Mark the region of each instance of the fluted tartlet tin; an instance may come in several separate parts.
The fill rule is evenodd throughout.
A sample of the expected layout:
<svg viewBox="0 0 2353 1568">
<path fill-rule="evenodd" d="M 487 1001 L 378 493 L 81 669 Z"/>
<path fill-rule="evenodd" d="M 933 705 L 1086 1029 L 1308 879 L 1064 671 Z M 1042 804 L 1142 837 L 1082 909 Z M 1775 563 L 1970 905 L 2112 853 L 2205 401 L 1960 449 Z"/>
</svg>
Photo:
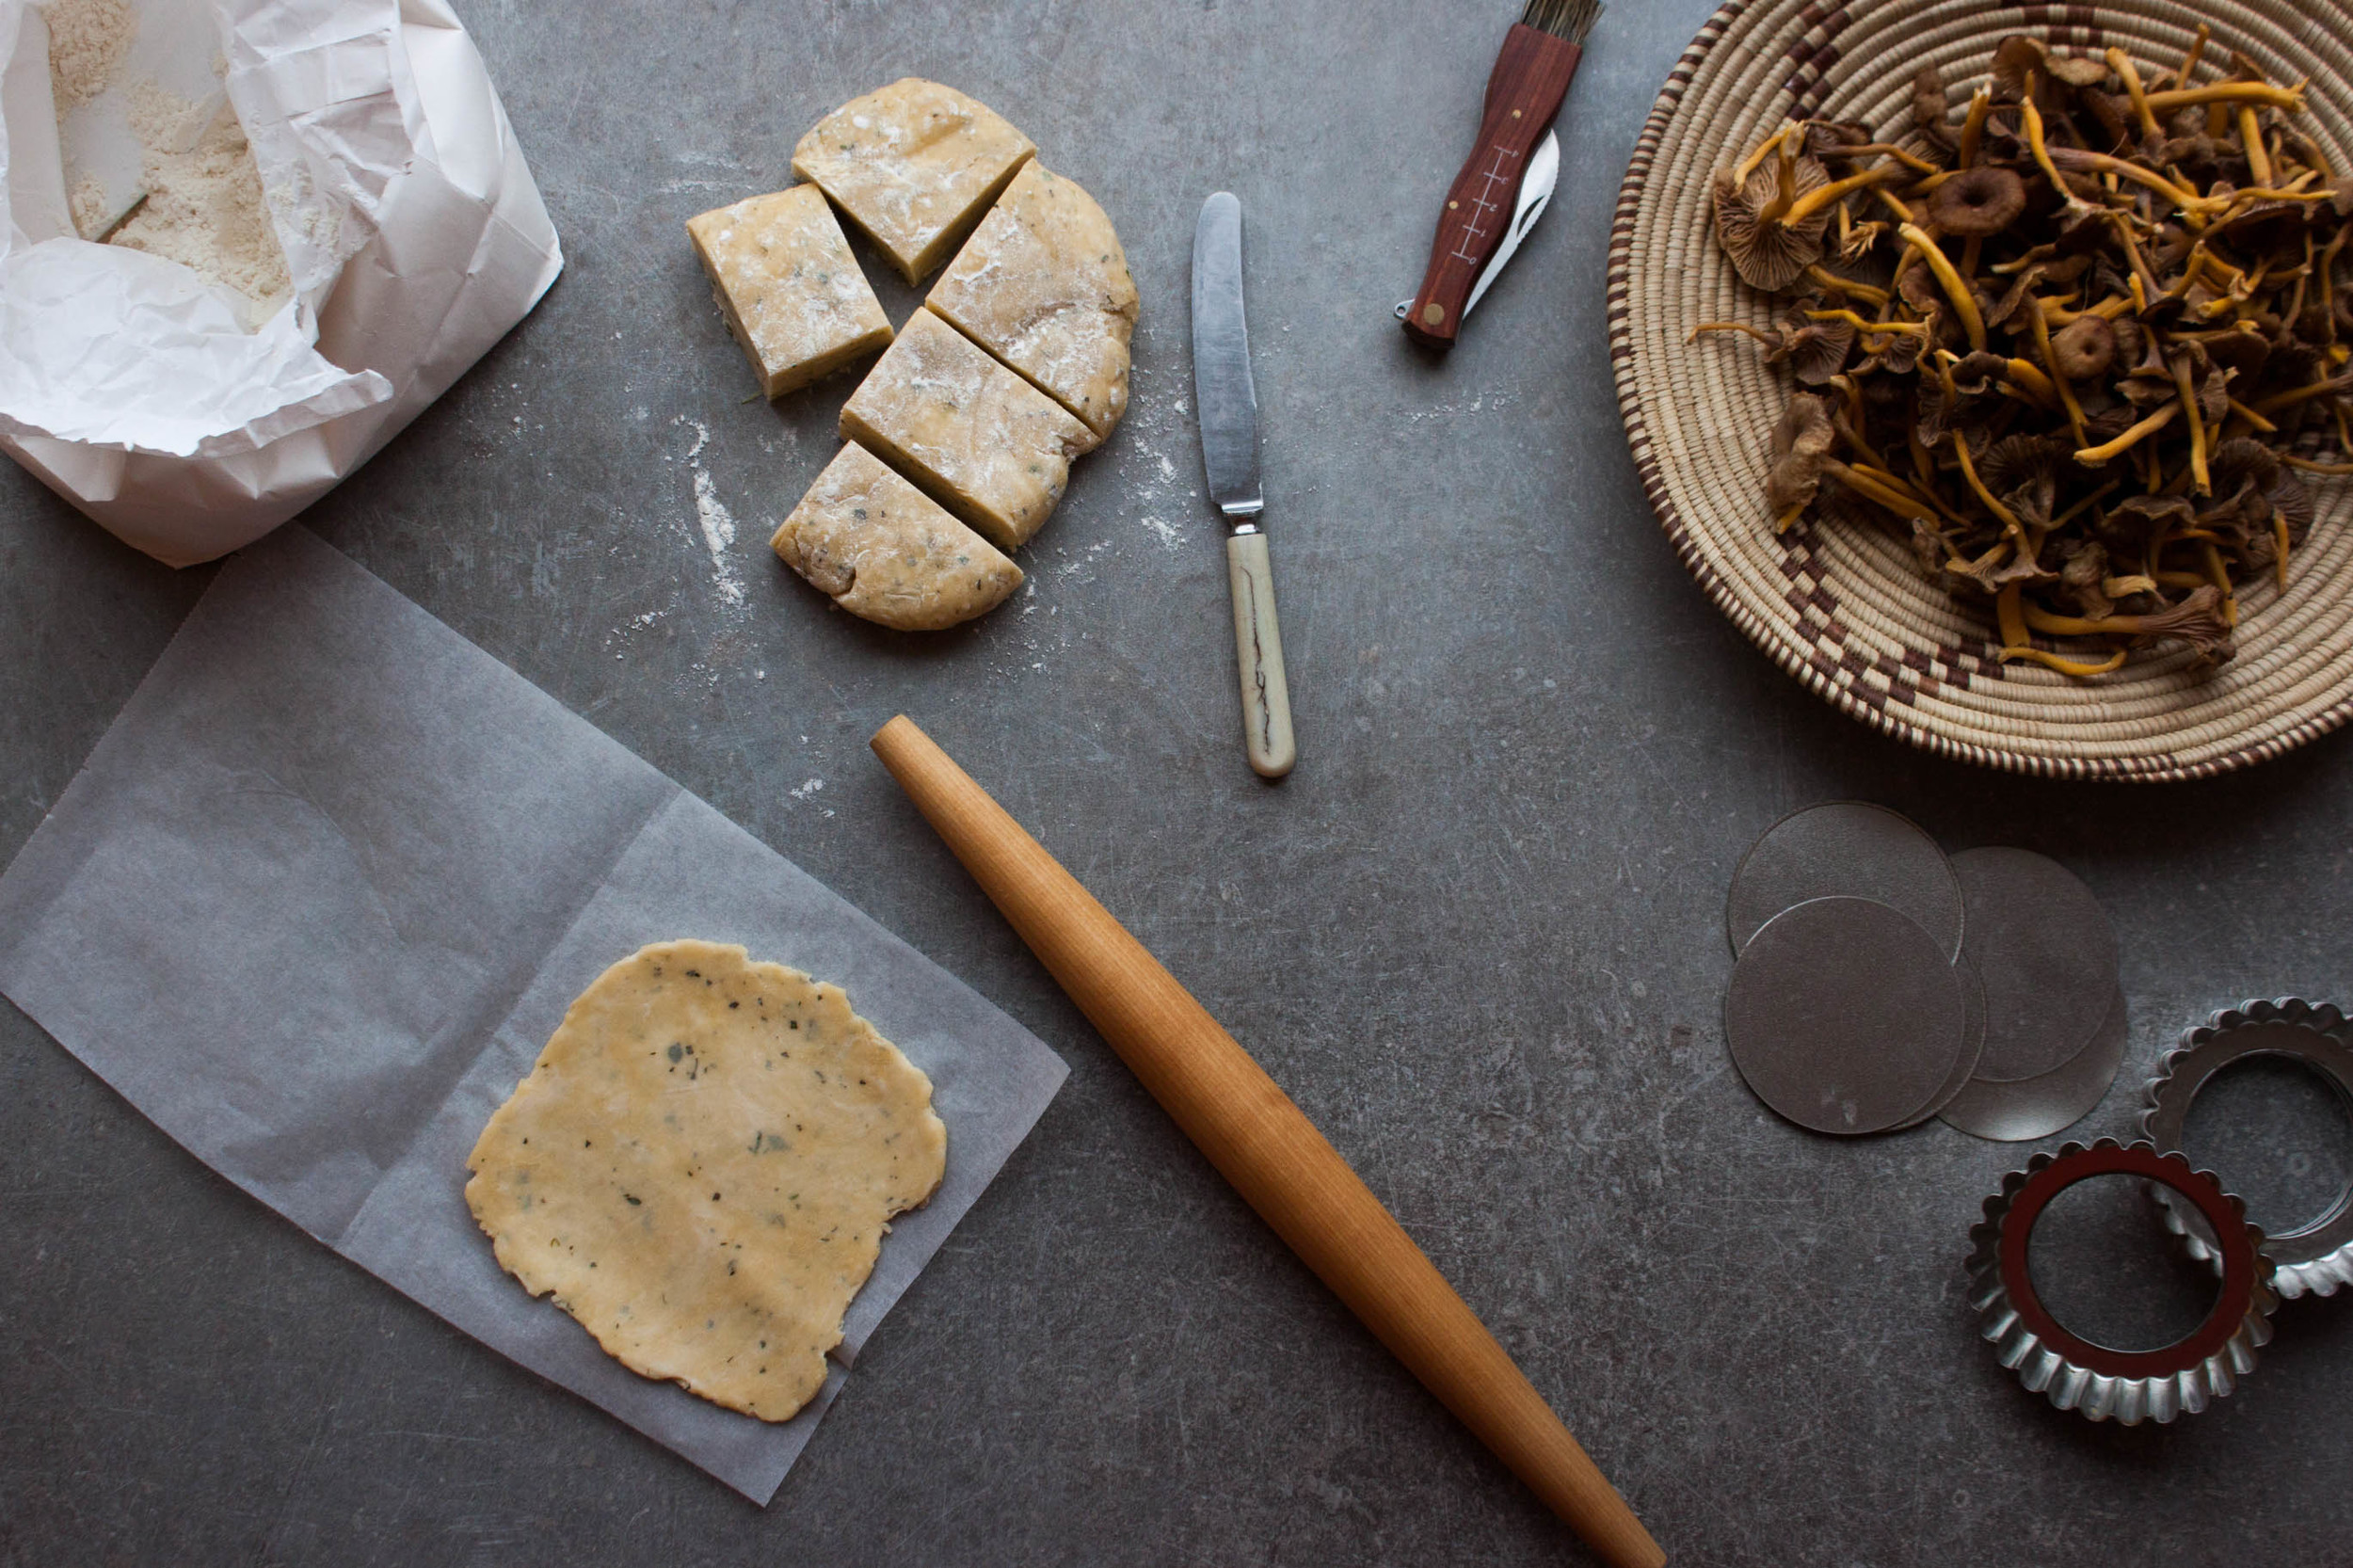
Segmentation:
<svg viewBox="0 0 2353 1568">
<path fill-rule="evenodd" d="M 2177 1154 L 2161 1153 L 2146 1140 L 2127 1145 L 2106 1138 L 2088 1147 L 2075 1142 L 2033 1157 L 2025 1169 L 2006 1176 L 2000 1192 L 1985 1200 L 1983 1220 L 1972 1228 L 1971 1303 L 1979 1315 L 1979 1332 L 2028 1390 L 2045 1394 L 2054 1406 L 2100 1420 L 2168 1422 L 2228 1395 L 2254 1367 L 2257 1349 L 2270 1339 L 2269 1314 L 2278 1306 L 2260 1232 L 2245 1222 L 2243 1204 Z M 2033 1288 L 2028 1267 L 2028 1243 L 2035 1223 L 2054 1197 L 2078 1181 L 2104 1175 L 2124 1175 L 2147 1180 L 2193 1208 L 2217 1238 L 2221 1288 L 2201 1325 L 2170 1345 L 2149 1351 L 2119 1351 L 2081 1338 L 2057 1323 Z"/>
<path fill-rule="evenodd" d="M 2181 1151 L 2185 1117 L 2198 1094 L 2217 1073 L 2250 1057 L 2270 1056 L 2296 1061 L 2333 1088 L 2353 1110 L 2353 1024 L 2338 1007 L 2287 998 L 2250 1001 L 2215 1014 L 2207 1023 L 2185 1031 L 2181 1045 L 2166 1053 L 2148 1087 L 2141 1129 L 2160 1151 Z M 2353 1283 L 2353 1193 L 2340 1192 L 2330 1209 L 2296 1230 L 2264 1237 L 2261 1249 L 2275 1266 L 2275 1288 L 2281 1298 L 2332 1294 L 2340 1285 Z M 2168 1226 L 2182 1237 L 2191 1256 L 2218 1266 L 2218 1251 L 2203 1223 L 2168 1189 L 2157 1192 Z"/>
</svg>

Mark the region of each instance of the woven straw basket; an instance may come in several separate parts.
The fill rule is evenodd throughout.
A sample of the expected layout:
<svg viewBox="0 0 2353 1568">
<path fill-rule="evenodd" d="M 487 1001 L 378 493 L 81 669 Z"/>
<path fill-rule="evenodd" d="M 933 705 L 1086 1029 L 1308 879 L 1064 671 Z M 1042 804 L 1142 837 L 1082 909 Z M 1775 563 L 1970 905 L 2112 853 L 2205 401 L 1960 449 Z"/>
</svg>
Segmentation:
<svg viewBox="0 0 2353 1568">
<path fill-rule="evenodd" d="M 1769 434 L 1789 392 L 1749 340 L 1722 333 L 1686 343 L 1695 324 L 1715 319 L 1773 326 L 1774 301 L 1741 284 L 1713 242 L 1708 199 L 1711 170 L 1737 161 L 1785 119 L 1820 116 L 1890 129 L 1906 123 L 1911 81 L 1921 63 L 1940 64 L 1957 104 L 1984 74 L 2002 36 L 2026 31 L 2069 54 L 2120 46 L 2147 67 L 2178 63 L 2201 19 L 2214 28 L 2209 62 L 2242 49 L 2278 81 L 2310 78 L 2301 125 L 2341 172 L 2353 169 L 2353 11 L 2340 0 L 2214 0 L 2196 8 L 2150 0 L 2125 8 L 1863 0 L 1845 7 L 1798 0 L 1729 0 L 1699 34 L 1661 90 L 1630 161 L 1615 216 L 1609 279 L 1612 365 L 1633 454 L 1649 497 L 1678 554 L 1717 605 L 1783 667 L 1855 717 L 1936 753 L 2018 771 L 2068 777 L 2193 778 L 2264 760 L 2336 728 L 2353 714 L 2353 481 L 2307 475 L 2319 513 L 2281 596 L 2265 580 L 2241 586 L 2237 659 L 2207 675 L 2178 644 L 2137 652 L 2116 673 L 2077 680 L 2028 664 L 2000 664 L 1989 615 L 1955 600 L 1922 571 L 1894 529 L 1861 534 L 1805 520 L 1776 538 L 1763 497 Z"/>
</svg>

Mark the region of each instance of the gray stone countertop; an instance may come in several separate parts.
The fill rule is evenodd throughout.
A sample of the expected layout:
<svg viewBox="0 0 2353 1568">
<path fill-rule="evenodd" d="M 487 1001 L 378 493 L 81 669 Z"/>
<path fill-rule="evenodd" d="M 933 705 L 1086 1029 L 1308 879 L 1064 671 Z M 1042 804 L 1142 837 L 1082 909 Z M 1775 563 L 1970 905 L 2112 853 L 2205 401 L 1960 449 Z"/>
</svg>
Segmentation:
<svg viewBox="0 0 2353 1568">
<path fill-rule="evenodd" d="M 1731 1070 L 1720 1026 L 1722 893 L 1740 851 L 1785 810 L 1856 796 L 1909 811 L 1947 844 L 2018 843 L 2060 856 L 2104 899 L 2121 936 L 2133 1028 L 2124 1074 L 2077 1136 L 2127 1133 L 2154 1057 L 2180 1028 L 2247 996 L 2346 997 L 2353 775 L 2342 735 L 2232 778 L 2192 786 L 2063 786 L 1945 763 L 1874 736 L 1783 677 L 1714 611 L 1674 561 L 1636 485 L 1607 367 L 1602 272 L 1617 183 L 1651 99 L 1708 5 L 1621 0 L 1599 24 L 1560 125 L 1565 158 L 1551 213 L 1443 362 L 1411 352 L 1388 312 L 1414 285 L 1511 8 L 1370 0 L 577 6 L 462 3 L 564 238 L 569 267 L 539 310 L 385 452 L 306 515 L 306 524 L 827 882 L 1045 1037 L 1073 1074 L 1025 1147 L 875 1336 L 808 1452 L 765 1512 L 446 1326 L 230 1189 L 8 1008 L 0 1027 L 0 1563 L 1532 1563 L 1589 1560 L 1572 1538 L 1353 1321 L 1176 1132 L 985 902 L 865 749 L 891 713 L 913 714 L 1154 950 L 1298 1099 L 1493 1327 L 1679 1562 L 1723 1565 L 2339 1562 L 2353 1512 L 2353 1302 L 2299 1300 L 2240 1395 L 2172 1428 L 2092 1426 L 2021 1391 L 1975 1336 L 1961 1265 L 1980 1199 L 2030 1152 L 1929 1128 L 1853 1144 L 1809 1136 L 1767 1112 Z M 799 132 L 843 99 L 907 72 L 951 81 L 1008 115 L 1114 216 L 1144 296 L 1131 412 L 1024 558 L 1034 590 L 968 629 L 905 638 L 831 611 L 762 542 L 826 458 L 850 378 L 761 404 L 680 230 L 692 213 L 781 184 Z M 12 467 L 0 480 L 0 855 L 22 845 L 210 579 L 131 553 Z M 1266 483 L 1303 762 L 1279 788 L 1256 781 L 1241 759 L 1220 533 L 1200 498 L 1184 303 L 1193 213 L 1220 186 L 1243 200 Z M 698 486 L 736 520 L 735 547 L 715 563 L 696 520 Z M 867 258 L 894 320 L 914 302 Z"/>
</svg>

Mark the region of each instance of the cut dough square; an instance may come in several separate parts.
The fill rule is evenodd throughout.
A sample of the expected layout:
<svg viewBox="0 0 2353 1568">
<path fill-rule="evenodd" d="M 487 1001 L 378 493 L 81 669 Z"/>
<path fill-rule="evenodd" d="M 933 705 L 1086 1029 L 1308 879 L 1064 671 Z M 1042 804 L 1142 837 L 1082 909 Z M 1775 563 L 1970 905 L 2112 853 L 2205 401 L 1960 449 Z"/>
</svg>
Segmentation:
<svg viewBox="0 0 2353 1568">
<path fill-rule="evenodd" d="M 1062 403 L 1102 438 L 1118 423 L 1128 401 L 1131 339 L 1138 313 L 1139 296 L 1116 233 L 1101 208 L 1077 184 L 1049 171 L 1033 159 L 1021 169 L 928 296 L 928 306 Z"/>
<path fill-rule="evenodd" d="M 909 76 L 850 102 L 814 126 L 794 148 L 794 173 L 821 187 L 892 261 L 912 286 L 936 267 L 1035 148 L 1022 133 L 977 101 L 937 83 Z"/>
<path fill-rule="evenodd" d="M 803 184 L 698 215 L 686 225 L 731 331 L 752 362 L 770 399 L 808 384 L 850 360 L 886 346 L 893 335 L 876 296 L 861 272 L 837 219 L 817 186 Z"/>
<path fill-rule="evenodd" d="M 1003 551 L 1017 549 L 1042 527 L 1066 488 L 1070 461 L 1098 444 L 1094 431 L 927 310 L 919 308 L 841 411 L 840 432 L 887 458 Z"/>
<path fill-rule="evenodd" d="M 852 442 L 826 467 L 771 540 L 773 549 L 789 566 L 846 610 L 871 621 L 905 631 L 940 630 L 980 616 L 1002 601 L 1024 579 L 1019 568 L 983 538 L 860 446 Z"/>
</svg>

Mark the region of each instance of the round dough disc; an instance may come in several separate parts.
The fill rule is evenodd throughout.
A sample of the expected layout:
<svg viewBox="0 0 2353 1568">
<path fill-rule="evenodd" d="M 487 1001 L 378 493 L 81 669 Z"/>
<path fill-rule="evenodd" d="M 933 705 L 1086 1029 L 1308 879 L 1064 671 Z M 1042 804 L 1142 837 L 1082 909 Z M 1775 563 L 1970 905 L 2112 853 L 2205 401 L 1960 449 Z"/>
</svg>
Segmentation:
<svg viewBox="0 0 2353 1568">
<path fill-rule="evenodd" d="M 1733 878 L 1726 909 L 1727 932 L 1737 956 L 1766 923 L 1787 908 L 1819 897 L 1852 897 L 1877 901 L 1905 915 L 1935 939 L 1948 961 L 1961 952 L 1964 909 L 1961 890 L 1941 848 L 1927 833 L 1899 813 L 1864 802 L 1833 802 L 1796 812 L 1771 826 L 1745 855 Z"/>
<path fill-rule="evenodd" d="M 1975 1077 L 1998 1082 L 2042 1078 L 2078 1056 L 2101 1026 L 2119 984 L 2117 942 L 2107 918 L 2094 895 L 2073 873 L 2047 856 L 2010 847 L 1971 849 L 1951 857 L 1967 904 L 1966 952 L 1985 989 L 1987 1039 Z"/>
<path fill-rule="evenodd" d="M 2052 1073 L 2030 1080 L 2001 1081 L 1975 1079 L 1938 1113 L 1946 1124 L 1983 1139 L 2009 1142 L 2041 1139 L 2068 1128 L 2096 1108 L 2110 1087 L 2122 1062 L 2129 1037 L 2129 1013 L 2121 990 L 2112 993 L 2110 1007 L 2086 1048 Z"/>
<path fill-rule="evenodd" d="M 467 1200 L 504 1268 L 533 1295 L 549 1294 L 630 1368 L 766 1421 L 787 1420 L 822 1388 L 846 1307 L 873 1267 L 889 1217 L 926 1202 L 944 1174 L 945 1128 L 932 1110 L 930 1080 L 850 1007 L 844 992 L 781 965 L 750 962 L 743 947 L 677 940 L 649 946 L 606 969 L 571 1005 L 535 1065 L 488 1124 L 468 1160 Z"/>
<path fill-rule="evenodd" d="M 1735 1063 L 1752 1089 L 1776 1112 L 1812 1130 L 1851 1136 L 1891 1129 L 1917 1114 L 1949 1077 L 1965 1043 L 1965 1005 L 1960 978 L 1939 942 L 1914 921 L 1884 904 L 1860 898 L 1832 897 L 1805 902 L 1776 916 L 1751 938 L 1735 967 L 1725 1003 L 1725 1030 Z"/>
</svg>

